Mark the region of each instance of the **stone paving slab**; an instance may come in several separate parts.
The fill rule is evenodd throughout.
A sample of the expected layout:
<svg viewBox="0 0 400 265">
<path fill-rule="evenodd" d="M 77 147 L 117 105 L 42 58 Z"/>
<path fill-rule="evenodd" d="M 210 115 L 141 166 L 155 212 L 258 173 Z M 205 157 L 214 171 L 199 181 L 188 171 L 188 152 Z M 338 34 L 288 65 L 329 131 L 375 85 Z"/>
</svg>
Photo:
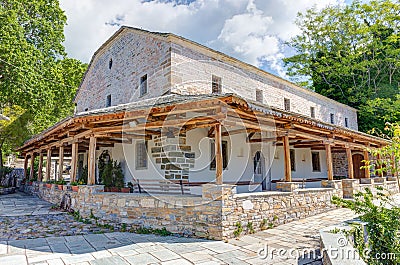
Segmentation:
<svg viewBox="0 0 400 265">
<path fill-rule="evenodd" d="M 170 236 L 163 237 L 154 235 L 147 235 L 124 232 L 107 232 L 99 235 L 96 230 L 91 231 L 91 225 L 82 224 L 73 220 L 71 216 L 64 213 L 51 211 L 51 205 L 32 196 L 17 193 L 8 195 L 8 201 L 3 195 L 0 199 L 0 241 L 0 264 L 71 265 L 88 265 L 119 264 L 124 265 L 141 264 L 165 264 L 169 265 L 192 264 L 210 265 L 217 264 L 275 264 L 279 265 L 298 264 L 305 264 L 312 265 L 321 264 L 320 260 L 301 258 L 297 259 L 278 256 L 269 256 L 265 259 L 260 258 L 258 253 L 267 246 L 270 252 L 273 248 L 287 250 L 296 249 L 300 250 L 309 249 L 315 251 L 319 248 L 319 230 L 324 227 L 329 226 L 354 217 L 353 213 L 346 209 L 339 209 L 301 220 L 296 221 L 250 235 L 243 236 L 239 239 L 232 239 L 227 242 Z M 17 208 L 16 212 L 10 211 L 13 206 Z M 23 239 L 29 236 L 33 239 Z"/>
</svg>

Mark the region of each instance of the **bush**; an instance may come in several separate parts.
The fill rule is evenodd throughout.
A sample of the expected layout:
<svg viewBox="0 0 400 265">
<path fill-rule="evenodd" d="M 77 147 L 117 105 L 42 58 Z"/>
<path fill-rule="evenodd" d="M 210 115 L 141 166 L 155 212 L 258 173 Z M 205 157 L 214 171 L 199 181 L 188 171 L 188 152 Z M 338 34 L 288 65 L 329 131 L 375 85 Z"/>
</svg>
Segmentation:
<svg viewBox="0 0 400 265">
<path fill-rule="evenodd" d="M 361 221 L 366 222 L 366 226 L 368 234 L 368 240 L 367 244 L 363 243 L 364 241 L 359 238 L 363 234 L 355 230 L 355 234 L 356 248 L 359 250 L 360 254 L 368 264 L 386 264 L 391 265 L 400 264 L 400 255 L 394 255 L 392 259 L 379 259 L 384 252 L 386 256 L 390 253 L 400 253 L 400 238 L 399 234 L 400 228 L 400 208 L 393 204 L 393 200 L 390 196 L 383 193 L 383 188 L 377 187 L 379 191 L 375 197 L 369 188 L 363 192 L 355 193 L 355 200 L 345 200 L 334 196 L 332 200 L 334 204 L 353 210 L 355 213 L 360 214 Z M 368 255 L 363 255 L 363 250 L 367 248 L 369 249 Z"/>
</svg>

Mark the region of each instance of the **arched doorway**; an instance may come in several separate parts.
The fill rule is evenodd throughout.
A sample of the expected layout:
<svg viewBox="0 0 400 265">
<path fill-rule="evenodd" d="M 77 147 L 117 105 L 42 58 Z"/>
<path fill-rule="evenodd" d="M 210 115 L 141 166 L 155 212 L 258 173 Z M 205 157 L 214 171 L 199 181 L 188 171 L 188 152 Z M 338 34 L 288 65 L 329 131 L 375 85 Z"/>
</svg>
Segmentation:
<svg viewBox="0 0 400 265">
<path fill-rule="evenodd" d="M 354 178 L 358 179 L 363 178 L 365 178 L 365 171 L 364 169 L 360 169 L 360 167 L 364 166 L 364 162 L 361 162 L 364 160 L 364 156 L 361 154 L 353 154 L 352 157 L 353 162 L 353 166 Z"/>
<path fill-rule="evenodd" d="M 257 151 L 255 154 L 253 161 L 254 161 L 254 182 L 257 182 L 262 184 L 262 190 L 270 190 L 270 181 L 267 181 L 266 177 L 265 160 L 265 159 L 261 151 Z"/>
</svg>

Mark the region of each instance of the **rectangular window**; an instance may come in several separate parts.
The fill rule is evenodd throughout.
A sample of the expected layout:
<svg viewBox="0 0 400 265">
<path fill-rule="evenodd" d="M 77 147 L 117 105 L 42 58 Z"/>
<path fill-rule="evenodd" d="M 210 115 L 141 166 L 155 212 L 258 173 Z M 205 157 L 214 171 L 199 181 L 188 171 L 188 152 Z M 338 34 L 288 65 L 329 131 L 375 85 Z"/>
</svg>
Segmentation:
<svg viewBox="0 0 400 265">
<path fill-rule="evenodd" d="M 216 141 L 212 140 L 210 142 L 210 151 L 211 149 L 210 155 L 211 161 L 210 166 L 210 170 L 214 170 L 216 169 L 215 150 L 215 142 Z M 222 141 L 222 153 L 223 165 L 223 169 L 226 169 L 227 167 L 228 162 L 227 149 L 228 146 L 227 141 Z"/>
<path fill-rule="evenodd" d="M 348 118 L 345 118 L 345 127 L 349 127 L 348 120 Z"/>
<path fill-rule="evenodd" d="M 330 113 L 330 122 L 331 124 L 335 124 L 335 115 L 332 113 Z"/>
<path fill-rule="evenodd" d="M 286 98 L 284 98 L 284 110 L 289 111 L 290 111 L 290 99 Z"/>
<path fill-rule="evenodd" d="M 313 172 L 321 172 L 320 157 L 319 152 L 312 152 L 312 168 Z"/>
<path fill-rule="evenodd" d="M 295 150 L 294 149 L 290 149 L 290 157 L 291 167 L 291 171 L 295 171 L 296 169 L 295 153 Z"/>
<path fill-rule="evenodd" d="M 216 75 L 212 75 L 212 93 L 217 93 L 217 94 L 222 92 L 222 81 L 221 77 L 215 76 Z"/>
<path fill-rule="evenodd" d="M 110 107 L 111 105 L 111 95 L 108 95 L 106 99 L 106 107 Z"/>
<path fill-rule="evenodd" d="M 311 118 L 315 118 L 315 107 L 310 107 L 310 114 Z"/>
<path fill-rule="evenodd" d="M 147 163 L 148 159 L 147 152 L 147 143 L 144 141 L 139 141 L 137 142 L 136 143 L 136 169 L 147 169 Z"/>
<path fill-rule="evenodd" d="M 261 102 L 259 103 L 263 103 L 263 94 L 262 90 L 258 89 L 256 89 L 256 101 Z"/>
<path fill-rule="evenodd" d="M 147 78 L 147 74 L 143 76 L 140 79 L 140 96 L 142 96 L 146 94 L 147 94 L 148 90 Z"/>
</svg>

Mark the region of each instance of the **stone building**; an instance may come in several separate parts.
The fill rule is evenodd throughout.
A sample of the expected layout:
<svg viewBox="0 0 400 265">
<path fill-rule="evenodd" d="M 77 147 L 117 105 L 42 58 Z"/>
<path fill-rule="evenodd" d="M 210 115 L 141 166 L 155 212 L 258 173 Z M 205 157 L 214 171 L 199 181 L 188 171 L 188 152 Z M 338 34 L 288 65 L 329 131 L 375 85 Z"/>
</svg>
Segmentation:
<svg viewBox="0 0 400 265">
<path fill-rule="evenodd" d="M 334 207 L 330 202 L 333 195 L 351 198 L 356 191 L 368 187 L 383 186 L 393 193 L 399 192 L 396 177 L 375 176 L 373 169 L 360 169 L 363 160 L 372 158 L 368 150 L 386 145 L 388 141 L 358 131 L 356 110 L 294 84 L 226 55 L 173 34 L 151 32 L 129 27 L 122 27 L 94 54 L 75 98 L 76 113 L 30 139 L 19 150 L 25 158 L 25 171 L 30 165 L 31 171 L 24 174 L 31 179 L 34 175 L 33 161 L 39 156 L 38 182 L 26 189 L 53 203 L 60 203 L 64 195 L 69 193 L 73 208 L 86 217 L 94 215 L 109 224 L 124 223 L 133 227 L 144 226 L 159 228 L 165 227 L 174 233 L 218 239 L 233 238 L 238 222 L 257 231 L 265 228 L 266 224 L 279 224 L 325 211 Z M 133 183 L 133 193 L 127 194 L 105 192 L 99 178 L 99 158 L 103 153 L 121 163 L 126 183 Z M 71 158 L 70 182 L 83 177 L 83 168 L 87 165 L 88 185 L 79 186 L 78 192 L 67 189 L 50 188 L 42 183 L 52 178 L 49 162 L 44 175 L 42 168 L 44 157 L 49 161 L 57 156 L 59 165 L 63 165 L 66 156 Z M 62 171 L 58 171 L 56 178 L 62 178 Z"/>
</svg>

